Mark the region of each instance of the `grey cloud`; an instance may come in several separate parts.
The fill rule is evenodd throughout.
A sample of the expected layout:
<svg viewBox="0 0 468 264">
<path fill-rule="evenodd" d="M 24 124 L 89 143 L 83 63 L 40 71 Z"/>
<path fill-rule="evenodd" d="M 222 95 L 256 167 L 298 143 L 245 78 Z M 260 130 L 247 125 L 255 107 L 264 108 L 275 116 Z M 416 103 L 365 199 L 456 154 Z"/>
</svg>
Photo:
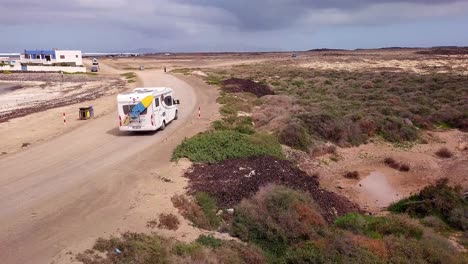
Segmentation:
<svg viewBox="0 0 468 264">
<path fill-rule="evenodd" d="M 283 36 L 296 37 L 328 26 L 347 25 L 384 25 L 437 17 L 448 17 L 468 15 L 468 0 L 341 0 L 224 0 L 65 0 L 0 0 L 0 24 L 18 29 L 16 34 L 22 34 L 21 29 L 34 29 L 39 32 L 49 30 L 49 38 L 61 38 L 60 34 L 54 33 L 51 25 L 70 25 L 85 32 L 87 28 L 96 28 L 99 24 L 99 30 L 111 29 L 119 34 L 127 34 L 128 38 L 145 40 L 149 43 L 156 43 L 170 47 L 176 43 L 180 45 L 202 47 L 208 45 L 215 47 L 237 47 L 242 45 L 246 47 L 270 45 L 284 45 Z"/>
<path fill-rule="evenodd" d="M 308 14 L 325 10 L 337 10 L 343 13 L 353 13 L 360 9 L 364 9 L 373 6 L 392 4 L 412 4 L 422 6 L 445 5 L 457 2 L 468 2 L 465 0 L 320 0 L 316 1 L 304 0 L 258 0 L 254 1 L 248 0 L 226 1 L 210 0 L 177 0 L 178 2 L 187 3 L 191 3 L 195 5 L 215 7 L 227 10 L 233 14 L 237 19 L 237 26 L 242 29 L 250 31 L 263 30 L 271 30 L 280 27 L 286 27 L 301 19 Z"/>
</svg>

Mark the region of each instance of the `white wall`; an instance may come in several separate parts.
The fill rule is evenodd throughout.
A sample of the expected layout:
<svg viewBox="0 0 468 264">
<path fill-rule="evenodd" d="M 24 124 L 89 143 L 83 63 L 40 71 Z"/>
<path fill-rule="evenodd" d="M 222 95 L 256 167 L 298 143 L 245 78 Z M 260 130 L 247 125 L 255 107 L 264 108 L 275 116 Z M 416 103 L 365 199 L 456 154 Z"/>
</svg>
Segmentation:
<svg viewBox="0 0 468 264">
<path fill-rule="evenodd" d="M 16 63 L 13 67 L 10 65 L 0 66 L 0 71 L 21 71 L 21 65 L 20 63 Z"/>
<path fill-rule="evenodd" d="M 68 63 L 76 63 L 76 65 L 83 65 L 82 59 L 82 55 L 81 51 L 77 50 L 55 50 L 56 56 L 55 62 L 58 63 L 63 63 L 61 62 Z M 62 57 L 63 55 L 63 59 Z"/>
<path fill-rule="evenodd" d="M 57 66 L 35 66 L 25 65 L 26 71 L 31 71 L 50 72 L 61 72 L 59 71 L 71 73 L 84 72 L 82 73 L 86 72 L 86 67 L 81 67 L 63 66 L 65 67 Z"/>
</svg>

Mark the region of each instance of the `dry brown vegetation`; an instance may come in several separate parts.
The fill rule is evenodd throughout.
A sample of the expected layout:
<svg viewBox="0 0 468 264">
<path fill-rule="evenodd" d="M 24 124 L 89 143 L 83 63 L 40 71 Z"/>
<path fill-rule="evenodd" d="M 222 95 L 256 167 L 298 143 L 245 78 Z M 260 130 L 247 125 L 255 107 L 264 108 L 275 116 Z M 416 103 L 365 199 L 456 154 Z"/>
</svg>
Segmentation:
<svg viewBox="0 0 468 264">
<path fill-rule="evenodd" d="M 261 83 L 257 83 L 251 80 L 236 78 L 231 78 L 226 80 L 225 79 L 222 83 L 225 91 L 233 93 L 244 92 L 252 93 L 258 97 L 259 97 L 267 95 L 272 95 L 275 93 L 266 85 Z"/>
<path fill-rule="evenodd" d="M 214 228 L 210 221 L 206 215 L 203 211 L 200 205 L 198 205 L 195 201 L 184 195 L 174 195 L 171 200 L 175 208 L 177 208 L 181 214 L 183 216 L 192 222 L 195 226 L 209 230 Z"/>
<path fill-rule="evenodd" d="M 410 166 L 409 164 L 397 162 L 394 158 L 388 157 L 384 159 L 383 162 L 385 164 L 389 167 L 394 169 L 399 170 L 403 172 L 407 172 L 410 170 Z"/>
<path fill-rule="evenodd" d="M 180 222 L 176 215 L 175 215 L 171 213 L 167 214 L 161 213 L 159 216 L 159 221 L 158 228 L 161 228 L 171 230 L 177 230 L 180 224 Z"/>
<path fill-rule="evenodd" d="M 257 248 L 253 246 L 245 245 L 231 241 L 223 241 L 212 237 L 200 236 L 196 241 L 189 243 L 178 242 L 172 239 L 164 238 L 154 234 L 150 235 L 133 233 L 125 233 L 120 237 L 112 237 L 108 239 L 100 238 L 97 240 L 93 248 L 77 255 L 76 260 L 86 264 L 106 264 L 115 263 L 124 264 L 131 263 L 138 264 L 161 263 L 266 263 L 265 259 Z"/>
<path fill-rule="evenodd" d="M 454 155 L 453 154 L 448 148 L 444 147 L 442 148 L 440 148 L 436 153 L 437 156 L 441 158 L 450 158 Z"/>
<path fill-rule="evenodd" d="M 349 171 L 345 173 L 344 176 L 345 178 L 350 179 L 359 179 L 359 172 L 355 171 Z"/>
</svg>

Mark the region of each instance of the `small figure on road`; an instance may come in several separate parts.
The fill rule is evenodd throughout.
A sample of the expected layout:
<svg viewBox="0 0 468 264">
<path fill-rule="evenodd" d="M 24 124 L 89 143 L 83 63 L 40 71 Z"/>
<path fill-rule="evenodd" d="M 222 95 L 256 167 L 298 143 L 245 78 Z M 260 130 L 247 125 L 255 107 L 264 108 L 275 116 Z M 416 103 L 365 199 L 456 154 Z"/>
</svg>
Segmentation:
<svg viewBox="0 0 468 264">
<path fill-rule="evenodd" d="M 166 67 L 164 67 L 164 71 L 166 74 Z"/>
</svg>

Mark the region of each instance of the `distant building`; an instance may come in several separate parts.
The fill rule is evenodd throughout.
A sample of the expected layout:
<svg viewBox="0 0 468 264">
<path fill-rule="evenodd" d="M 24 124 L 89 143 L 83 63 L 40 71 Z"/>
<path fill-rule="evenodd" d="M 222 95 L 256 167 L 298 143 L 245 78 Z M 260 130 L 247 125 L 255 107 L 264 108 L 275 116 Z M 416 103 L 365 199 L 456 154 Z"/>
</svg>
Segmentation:
<svg viewBox="0 0 468 264">
<path fill-rule="evenodd" d="M 82 52 L 78 50 L 25 50 L 23 54 L 21 54 L 21 64 L 35 64 L 65 66 L 83 66 L 82 56 Z"/>
<path fill-rule="evenodd" d="M 21 69 L 21 65 L 19 61 L 19 60 L 13 58 L 7 57 L 0 57 L 0 71 L 6 71 L 4 70 L 11 71 L 20 71 Z"/>
<path fill-rule="evenodd" d="M 25 50 L 23 54 L 20 55 L 20 59 L 21 67 L 23 71 L 67 72 L 73 73 L 76 72 L 86 72 L 86 69 L 83 64 L 82 57 L 82 52 L 78 50 L 63 50 L 55 49 L 53 50 Z"/>
</svg>

